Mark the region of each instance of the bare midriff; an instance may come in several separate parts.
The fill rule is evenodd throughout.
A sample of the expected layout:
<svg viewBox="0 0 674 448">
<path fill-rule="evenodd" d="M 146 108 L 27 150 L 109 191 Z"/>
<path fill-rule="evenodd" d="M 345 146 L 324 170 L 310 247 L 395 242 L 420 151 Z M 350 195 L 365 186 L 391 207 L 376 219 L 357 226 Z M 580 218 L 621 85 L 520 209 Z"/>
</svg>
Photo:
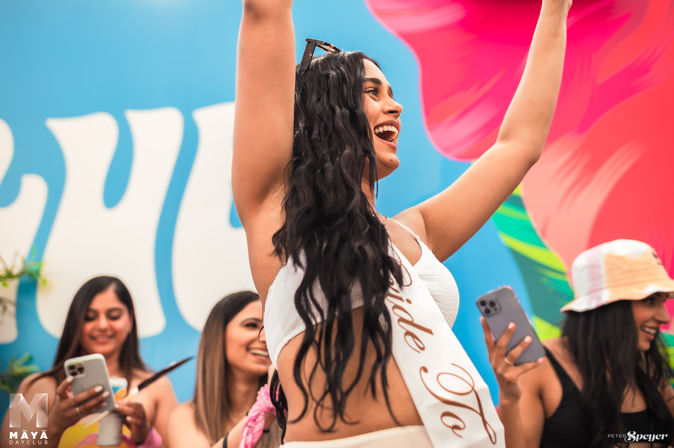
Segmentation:
<svg viewBox="0 0 674 448">
<path fill-rule="evenodd" d="M 304 407 L 305 402 L 304 397 L 293 376 L 293 367 L 303 335 L 302 333 L 295 337 L 281 350 L 278 360 L 278 372 L 288 404 L 288 420 L 285 441 L 296 441 L 326 440 L 347 437 L 399 426 L 421 425 L 421 420 L 395 361 L 392 356 L 386 368 L 390 406 L 394 416 L 390 412 L 384 396 L 381 381 L 378 375 L 376 385 L 376 394 L 372 394 L 369 379 L 375 354 L 373 347 L 369 345 L 362 375 L 355 387 L 348 397 L 345 414 L 347 422 L 338 419 L 332 431 L 326 432 L 320 428 L 329 426 L 333 419 L 333 410 L 327 407 L 315 413 L 315 403 L 310 397 L 307 406 L 307 410 L 299 420 L 295 421 Z M 347 364 L 342 384 L 350 384 L 356 374 L 361 341 L 357 340 L 353 355 Z M 316 352 L 312 350 L 307 354 L 303 368 L 304 386 L 308 392 L 309 386 L 306 381 L 316 358 Z M 325 383 L 323 374 L 320 370 L 315 373 L 311 389 L 315 396 L 322 391 Z M 359 335 L 363 325 L 362 310 L 355 309 L 354 314 L 354 333 Z M 314 418 L 316 413 L 318 421 Z"/>
</svg>

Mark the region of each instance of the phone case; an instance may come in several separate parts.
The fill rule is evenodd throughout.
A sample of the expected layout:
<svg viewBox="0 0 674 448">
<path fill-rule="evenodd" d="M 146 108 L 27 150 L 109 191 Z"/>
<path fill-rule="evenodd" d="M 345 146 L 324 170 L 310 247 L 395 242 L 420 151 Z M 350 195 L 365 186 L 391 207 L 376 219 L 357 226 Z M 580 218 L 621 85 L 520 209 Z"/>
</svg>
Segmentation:
<svg viewBox="0 0 674 448">
<path fill-rule="evenodd" d="M 64 364 L 65 373 L 69 377 L 74 377 L 71 387 L 73 396 L 99 385 L 109 392 L 107 399 L 106 406 L 97 412 L 113 409 L 115 404 L 114 397 L 110 386 L 107 368 L 104 357 L 100 354 L 92 354 L 66 360 Z"/>
<path fill-rule="evenodd" d="M 498 289 L 491 291 L 475 300 L 479 310 L 496 340 L 500 338 L 512 321 L 516 324 L 516 330 L 505 348 L 507 354 L 528 335 L 532 337 L 532 342 L 520 355 L 513 364 L 518 365 L 536 360 L 546 355 L 543 346 L 514 292 L 510 287 L 505 286 Z"/>
</svg>

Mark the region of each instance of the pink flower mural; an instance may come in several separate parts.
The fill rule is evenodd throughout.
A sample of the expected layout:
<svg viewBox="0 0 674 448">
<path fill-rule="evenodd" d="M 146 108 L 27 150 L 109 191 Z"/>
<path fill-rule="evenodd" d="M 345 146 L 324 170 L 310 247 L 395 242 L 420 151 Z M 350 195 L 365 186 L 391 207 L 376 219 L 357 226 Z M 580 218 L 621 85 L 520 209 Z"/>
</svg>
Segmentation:
<svg viewBox="0 0 674 448">
<path fill-rule="evenodd" d="M 674 162 L 674 123 L 667 108 L 674 101 L 674 0 L 575 0 L 569 18 L 567 59 L 558 107 L 544 154 L 522 185 L 522 198 L 528 214 L 539 236 L 569 266 L 574 257 L 585 248 L 616 238 L 631 238 L 646 241 L 655 247 L 669 272 L 674 274 L 674 184 L 669 178 Z M 366 0 L 371 12 L 380 22 L 409 46 L 419 62 L 423 113 L 427 131 L 436 148 L 447 157 L 460 161 L 473 161 L 493 143 L 501 120 L 521 74 L 540 4 L 538 0 Z"/>
</svg>

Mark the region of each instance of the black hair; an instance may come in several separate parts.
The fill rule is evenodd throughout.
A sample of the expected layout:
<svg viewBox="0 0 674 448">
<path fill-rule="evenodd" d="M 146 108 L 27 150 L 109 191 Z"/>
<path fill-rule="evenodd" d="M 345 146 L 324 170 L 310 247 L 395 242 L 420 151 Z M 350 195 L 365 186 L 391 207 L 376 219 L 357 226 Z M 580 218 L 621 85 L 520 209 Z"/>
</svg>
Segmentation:
<svg viewBox="0 0 674 448">
<path fill-rule="evenodd" d="M 660 421 L 667 422 L 670 428 L 674 429 L 674 420 L 663 398 L 661 389 L 673 376 L 664 344 L 658 335 L 645 353 L 638 349 L 638 333 L 630 301 L 622 300 L 589 311 L 579 312 L 568 312 L 562 330 L 562 335 L 582 377 L 581 403 L 583 414 L 589 421 L 589 433 L 593 439 L 588 442 L 588 447 L 595 448 L 610 447 L 612 442 L 606 435 L 610 433 L 624 433 L 620 413 L 626 387 L 638 388 L 643 394 L 651 414 Z"/>
<path fill-rule="evenodd" d="M 286 195 L 283 202 L 284 224 L 272 237 L 276 255 L 304 269 L 302 281 L 294 296 L 294 304 L 306 328 L 294 364 L 294 378 L 304 397 L 304 407 L 295 422 L 306 414 L 310 398 L 314 405 L 313 419 L 322 431 L 331 431 L 339 420 L 349 424 L 345 412 L 347 397 L 364 375 L 368 380 L 371 393 L 376 396 L 377 381 L 381 382 L 384 397 L 392 416 L 387 389 L 386 366 L 392 355 L 391 320 L 385 304 L 385 297 L 392 277 L 400 282 L 402 276 L 399 264 L 389 254 L 390 242 L 387 232 L 362 189 L 363 178 L 374 193 L 376 186 L 376 162 L 371 129 L 362 105 L 362 90 L 365 77 L 364 60 L 369 59 L 361 52 L 343 52 L 314 59 L 303 74 L 296 71 L 293 154 L 286 171 Z M 353 297 L 362 295 L 363 327 L 359 328 L 353 326 Z M 348 382 L 343 379 L 347 363 L 353 356 L 358 358 L 355 377 Z M 317 355 L 307 380 L 303 380 L 302 368 L 311 349 Z M 325 377 L 325 388 L 318 394 L 309 391 L 318 371 Z M 326 424 L 319 422 L 318 413 L 326 409 L 332 410 L 332 419 Z M 374 350 L 374 362 L 366 362 L 366 350 L 371 346 Z M 318 298 L 324 294 L 326 305 Z"/>
<path fill-rule="evenodd" d="M 107 276 L 99 276 L 89 280 L 82 285 L 76 293 L 69 308 L 62 333 L 51 369 L 37 376 L 33 382 L 43 377 L 50 376 L 54 378 L 58 385 L 65 377 L 63 365 L 67 359 L 88 354 L 84 350 L 80 343 L 85 316 L 94 296 L 112 287 L 115 294 L 126 308 L 132 321 L 132 327 L 121 348 L 119 358 L 119 366 L 130 386 L 134 369 L 147 371 L 147 367 L 143 361 L 140 354 L 135 311 L 130 292 L 121 280 L 115 277 Z"/>
</svg>

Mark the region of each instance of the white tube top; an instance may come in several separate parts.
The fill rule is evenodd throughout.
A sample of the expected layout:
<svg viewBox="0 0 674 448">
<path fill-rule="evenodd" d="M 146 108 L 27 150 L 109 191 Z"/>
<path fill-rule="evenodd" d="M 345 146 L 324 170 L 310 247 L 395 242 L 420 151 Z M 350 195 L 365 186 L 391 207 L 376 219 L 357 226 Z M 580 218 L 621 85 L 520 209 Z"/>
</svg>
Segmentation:
<svg viewBox="0 0 674 448">
<path fill-rule="evenodd" d="M 294 305 L 294 295 L 303 278 L 303 271 L 296 266 L 289 260 L 280 270 L 270 287 L 266 298 L 264 314 L 264 326 L 268 352 L 273 365 L 276 366 L 278 357 L 282 349 L 292 338 L 305 331 L 305 327 Z M 457 316 L 459 305 L 459 292 L 454 278 L 450 272 L 434 255 L 418 236 L 401 223 L 397 223 L 411 234 L 418 243 L 421 249 L 421 256 L 413 267 L 439 307 L 445 319 L 451 328 Z M 359 288 L 354 288 L 352 303 L 354 308 L 362 307 L 362 299 Z M 325 296 L 316 287 L 315 298 L 327 306 Z"/>
</svg>

